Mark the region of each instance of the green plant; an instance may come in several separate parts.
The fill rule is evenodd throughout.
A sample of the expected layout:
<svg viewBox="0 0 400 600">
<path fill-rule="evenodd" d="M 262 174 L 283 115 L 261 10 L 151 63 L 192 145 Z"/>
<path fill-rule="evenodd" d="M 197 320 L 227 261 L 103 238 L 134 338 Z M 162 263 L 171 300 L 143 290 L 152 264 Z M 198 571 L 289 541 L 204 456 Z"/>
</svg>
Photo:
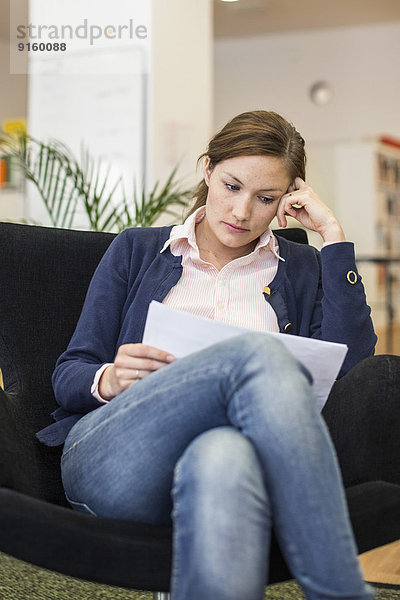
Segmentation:
<svg viewBox="0 0 400 600">
<path fill-rule="evenodd" d="M 104 169 L 101 161 L 93 159 L 87 151 L 82 151 L 82 158 L 79 162 L 65 145 L 56 140 L 46 143 L 37 140 L 24 133 L 0 136 L 0 149 L 16 159 L 22 169 L 24 176 L 34 184 L 42 199 L 53 226 L 58 227 L 72 228 L 78 210 L 83 209 L 87 217 L 90 229 L 97 231 L 120 231 L 128 227 L 139 226 L 152 226 L 162 213 L 167 213 L 176 218 L 176 208 L 186 206 L 191 194 L 191 189 L 183 189 L 176 180 L 176 167 L 162 187 L 158 181 L 151 191 L 140 190 L 135 182 L 132 199 L 128 199 L 125 193 L 122 177 L 112 181 L 110 175 L 110 168 Z"/>
</svg>

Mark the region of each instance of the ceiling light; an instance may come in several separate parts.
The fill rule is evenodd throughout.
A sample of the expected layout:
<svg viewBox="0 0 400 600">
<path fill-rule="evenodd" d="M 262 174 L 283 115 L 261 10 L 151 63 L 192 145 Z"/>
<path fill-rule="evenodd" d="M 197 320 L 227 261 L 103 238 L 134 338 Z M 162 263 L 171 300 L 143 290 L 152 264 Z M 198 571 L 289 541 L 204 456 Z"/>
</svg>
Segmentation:
<svg viewBox="0 0 400 600">
<path fill-rule="evenodd" d="M 332 100 L 334 93 L 333 88 L 329 82 L 323 81 L 318 81 L 311 86 L 309 91 L 311 99 L 314 103 L 320 106 L 323 106 L 327 104 Z"/>
</svg>

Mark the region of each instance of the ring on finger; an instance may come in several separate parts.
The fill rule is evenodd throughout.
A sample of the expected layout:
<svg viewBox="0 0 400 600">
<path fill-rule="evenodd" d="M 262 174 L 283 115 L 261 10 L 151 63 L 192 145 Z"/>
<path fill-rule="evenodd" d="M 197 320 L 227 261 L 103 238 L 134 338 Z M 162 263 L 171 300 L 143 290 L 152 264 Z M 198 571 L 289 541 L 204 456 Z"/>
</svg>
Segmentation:
<svg viewBox="0 0 400 600">
<path fill-rule="evenodd" d="M 140 377 L 140 372 L 137 368 L 135 374 L 136 374 L 136 378 L 139 379 Z"/>
</svg>

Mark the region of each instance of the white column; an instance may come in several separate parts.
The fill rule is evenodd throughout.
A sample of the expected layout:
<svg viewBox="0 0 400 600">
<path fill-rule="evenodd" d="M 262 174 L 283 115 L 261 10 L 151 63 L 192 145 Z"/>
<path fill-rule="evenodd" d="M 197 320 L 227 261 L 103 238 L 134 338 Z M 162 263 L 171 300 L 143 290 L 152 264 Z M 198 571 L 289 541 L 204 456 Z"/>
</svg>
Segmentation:
<svg viewBox="0 0 400 600">
<path fill-rule="evenodd" d="M 213 17 L 211 0 L 152 0 L 150 90 L 151 101 L 149 109 L 149 161 L 150 181 L 164 180 L 179 162 L 179 174 L 191 184 L 199 179 L 195 171 L 197 158 L 205 149 L 212 131 L 213 119 Z"/>
</svg>

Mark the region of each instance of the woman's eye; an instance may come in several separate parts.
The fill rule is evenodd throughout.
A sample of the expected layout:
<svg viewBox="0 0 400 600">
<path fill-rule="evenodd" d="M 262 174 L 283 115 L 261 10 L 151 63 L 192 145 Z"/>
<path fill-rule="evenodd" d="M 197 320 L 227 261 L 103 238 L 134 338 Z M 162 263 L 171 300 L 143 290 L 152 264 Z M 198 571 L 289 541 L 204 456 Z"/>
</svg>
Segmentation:
<svg viewBox="0 0 400 600">
<path fill-rule="evenodd" d="M 227 183 L 225 184 L 227 188 L 231 191 L 238 191 L 240 189 L 239 186 L 238 186 L 234 184 Z"/>
<path fill-rule="evenodd" d="M 262 202 L 266 204 L 270 204 L 270 203 L 274 202 L 275 198 L 273 197 L 263 196 L 259 196 L 259 198 Z"/>
</svg>

